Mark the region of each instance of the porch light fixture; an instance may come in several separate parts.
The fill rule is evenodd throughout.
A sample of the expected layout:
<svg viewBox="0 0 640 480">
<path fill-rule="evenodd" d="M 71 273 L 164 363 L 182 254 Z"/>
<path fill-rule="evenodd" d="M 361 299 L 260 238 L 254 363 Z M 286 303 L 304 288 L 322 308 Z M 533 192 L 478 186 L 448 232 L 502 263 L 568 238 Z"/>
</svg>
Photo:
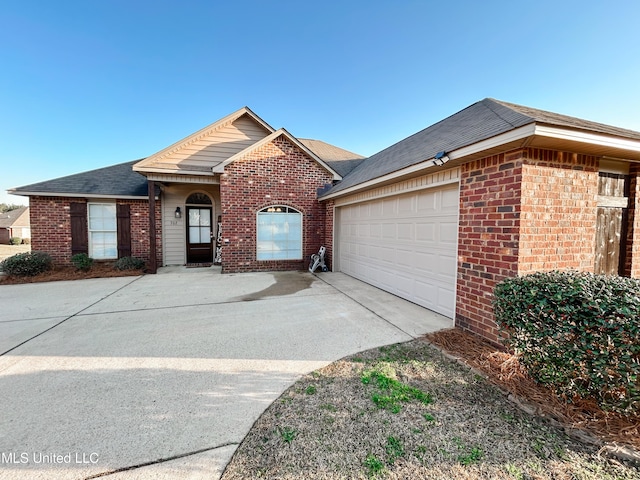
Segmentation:
<svg viewBox="0 0 640 480">
<path fill-rule="evenodd" d="M 179 205 L 175 210 L 175 218 L 181 218 L 181 208 Z"/>
<path fill-rule="evenodd" d="M 441 151 L 436 154 L 433 161 L 435 165 L 440 166 L 444 165 L 444 164 L 450 160 L 450 159 L 446 152 L 445 151 Z"/>
</svg>

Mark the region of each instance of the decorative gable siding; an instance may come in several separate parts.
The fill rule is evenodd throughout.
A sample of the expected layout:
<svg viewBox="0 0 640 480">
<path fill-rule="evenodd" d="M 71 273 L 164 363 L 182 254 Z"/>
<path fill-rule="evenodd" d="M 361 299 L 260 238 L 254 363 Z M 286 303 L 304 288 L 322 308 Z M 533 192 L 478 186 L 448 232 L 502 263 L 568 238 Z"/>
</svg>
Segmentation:
<svg viewBox="0 0 640 480">
<path fill-rule="evenodd" d="M 317 189 L 332 181 L 332 175 L 284 137 L 280 136 L 227 166 L 221 180 L 220 191 L 223 231 L 222 265 L 225 273 L 235 272 L 287 270 L 308 268 L 309 256 L 318 251 L 325 238 L 325 207 L 317 201 Z M 256 261 L 256 246 L 257 212 L 270 205 L 288 205 L 303 213 L 303 260 Z"/>
<path fill-rule="evenodd" d="M 198 138 L 187 145 L 172 152 L 168 152 L 162 157 L 155 160 L 149 167 L 174 168 L 180 170 L 189 170 L 210 172 L 211 168 L 262 139 L 270 133 L 247 116 L 242 116 L 231 123 Z"/>
</svg>

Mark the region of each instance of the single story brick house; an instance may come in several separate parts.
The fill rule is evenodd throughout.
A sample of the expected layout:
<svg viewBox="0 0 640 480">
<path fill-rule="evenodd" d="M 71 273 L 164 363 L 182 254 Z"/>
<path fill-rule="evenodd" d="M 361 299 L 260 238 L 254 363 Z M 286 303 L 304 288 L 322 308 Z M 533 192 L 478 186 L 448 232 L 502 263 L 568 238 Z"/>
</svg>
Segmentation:
<svg viewBox="0 0 640 480">
<path fill-rule="evenodd" d="M 29 207 L 19 207 L 19 208 L 2 213 L 0 213 L 0 244 L 9 244 L 11 238 L 17 237 L 23 240 L 29 240 L 31 235 L 30 230 L 30 224 Z"/>
<path fill-rule="evenodd" d="M 492 287 L 504 277 L 544 270 L 567 269 L 640 277 L 640 216 L 636 216 L 639 194 L 640 133 L 633 131 L 486 98 L 368 158 L 316 140 L 298 139 L 283 129 L 276 130 L 246 107 L 145 159 L 13 189 L 9 193 L 30 196 L 33 249 L 50 252 L 58 262 L 67 262 L 75 252 L 87 252 L 96 259 L 133 255 L 148 260 L 152 272 L 158 265 L 221 262 L 223 272 L 305 269 L 310 255 L 324 245 L 331 270 L 344 272 L 453 319 L 457 325 L 494 341 L 498 339 L 491 306 Z"/>
</svg>

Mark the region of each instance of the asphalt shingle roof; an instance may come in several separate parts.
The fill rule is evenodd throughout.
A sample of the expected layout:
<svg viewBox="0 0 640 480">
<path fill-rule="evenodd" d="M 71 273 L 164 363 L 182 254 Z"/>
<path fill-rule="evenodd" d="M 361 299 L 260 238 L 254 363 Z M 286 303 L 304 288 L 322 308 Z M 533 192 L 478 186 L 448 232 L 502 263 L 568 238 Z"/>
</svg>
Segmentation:
<svg viewBox="0 0 640 480">
<path fill-rule="evenodd" d="M 363 161 L 365 157 L 319 140 L 298 138 L 299 141 L 337 172 L 340 176 L 344 177 Z"/>
<path fill-rule="evenodd" d="M 4 213 L 0 213 L 0 228 L 7 228 L 13 226 L 15 222 L 29 207 L 24 206 Z"/>
<path fill-rule="evenodd" d="M 132 166 L 141 160 L 135 160 L 85 172 L 71 175 L 37 183 L 16 188 L 11 192 L 16 194 L 27 193 L 59 194 L 63 193 L 80 195 L 84 194 L 97 196 L 101 195 L 118 196 L 137 196 L 144 197 L 148 196 L 147 178 L 132 170 Z"/>
<path fill-rule="evenodd" d="M 309 139 L 298 139 L 302 143 L 341 175 L 344 179 L 323 194 L 337 192 L 433 158 L 440 151 L 450 152 L 532 123 L 569 128 L 626 138 L 640 141 L 640 133 L 603 124 L 487 98 L 470 106 L 451 116 L 367 158 L 321 141 Z M 132 166 L 141 160 L 137 160 L 12 189 L 12 193 L 19 194 L 27 193 L 126 196 L 147 197 L 147 182 L 144 176 L 132 170 Z"/>
<path fill-rule="evenodd" d="M 507 132 L 532 123 L 537 123 L 553 126 L 568 127 L 593 132 L 640 140 L 640 132 L 632 131 L 568 116 L 522 106 L 487 98 L 470 106 L 451 116 L 373 155 L 361 163 L 340 182 L 324 194 L 337 192 L 433 158 L 439 152 L 444 151 L 449 152 Z"/>
</svg>

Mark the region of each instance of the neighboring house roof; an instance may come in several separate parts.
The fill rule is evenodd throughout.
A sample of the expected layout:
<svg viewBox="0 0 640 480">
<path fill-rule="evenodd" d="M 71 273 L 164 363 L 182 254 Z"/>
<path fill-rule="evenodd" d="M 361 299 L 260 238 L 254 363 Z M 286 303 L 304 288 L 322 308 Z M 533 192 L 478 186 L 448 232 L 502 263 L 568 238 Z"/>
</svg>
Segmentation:
<svg viewBox="0 0 640 480">
<path fill-rule="evenodd" d="M 391 174 L 405 170 L 431 160 L 440 152 L 453 152 L 495 137 L 501 138 L 493 144 L 482 145 L 486 149 L 534 135 L 540 135 L 540 131 L 532 129 L 517 130 L 527 126 L 543 126 L 567 128 L 589 133 L 600 134 L 636 141 L 640 140 L 640 132 L 636 132 L 568 116 L 522 106 L 487 98 L 470 106 L 451 116 L 369 157 L 346 176 L 340 183 L 323 193 L 324 198 L 335 195 L 342 191 L 353 191 L 364 184 L 368 185 Z M 515 132 L 512 138 L 498 137 L 510 132 Z M 434 166 L 433 162 L 424 167 Z M 555 133 L 550 131 L 549 137 Z M 579 137 L 574 141 L 582 141 Z M 637 151 L 640 153 L 640 144 Z"/>
<path fill-rule="evenodd" d="M 299 138 L 298 140 L 310 150 L 313 152 L 343 177 L 350 172 L 361 163 L 366 157 L 357 154 L 319 140 L 311 139 L 305 139 Z"/>
<path fill-rule="evenodd" d="M 16 226 L 23 226 L 27 227 L 30 225 L 28 211 L 29 207 L 24 206 L 4 213 L 0 213 L 0 228 L 8 228 Z"/>
<path fill-rule="evenodd" d="M 40 195 L 45 196 L 55 196 L 84 197 L 88 196 L 108 198 L 148 197 L 147 179 L 142 175 L 132 170 L 133 165 L 141 160 L 136 160 L 98 169 L 19 187 L 8 190 L 12 194 L 28 196 Z"/>
</svg>

